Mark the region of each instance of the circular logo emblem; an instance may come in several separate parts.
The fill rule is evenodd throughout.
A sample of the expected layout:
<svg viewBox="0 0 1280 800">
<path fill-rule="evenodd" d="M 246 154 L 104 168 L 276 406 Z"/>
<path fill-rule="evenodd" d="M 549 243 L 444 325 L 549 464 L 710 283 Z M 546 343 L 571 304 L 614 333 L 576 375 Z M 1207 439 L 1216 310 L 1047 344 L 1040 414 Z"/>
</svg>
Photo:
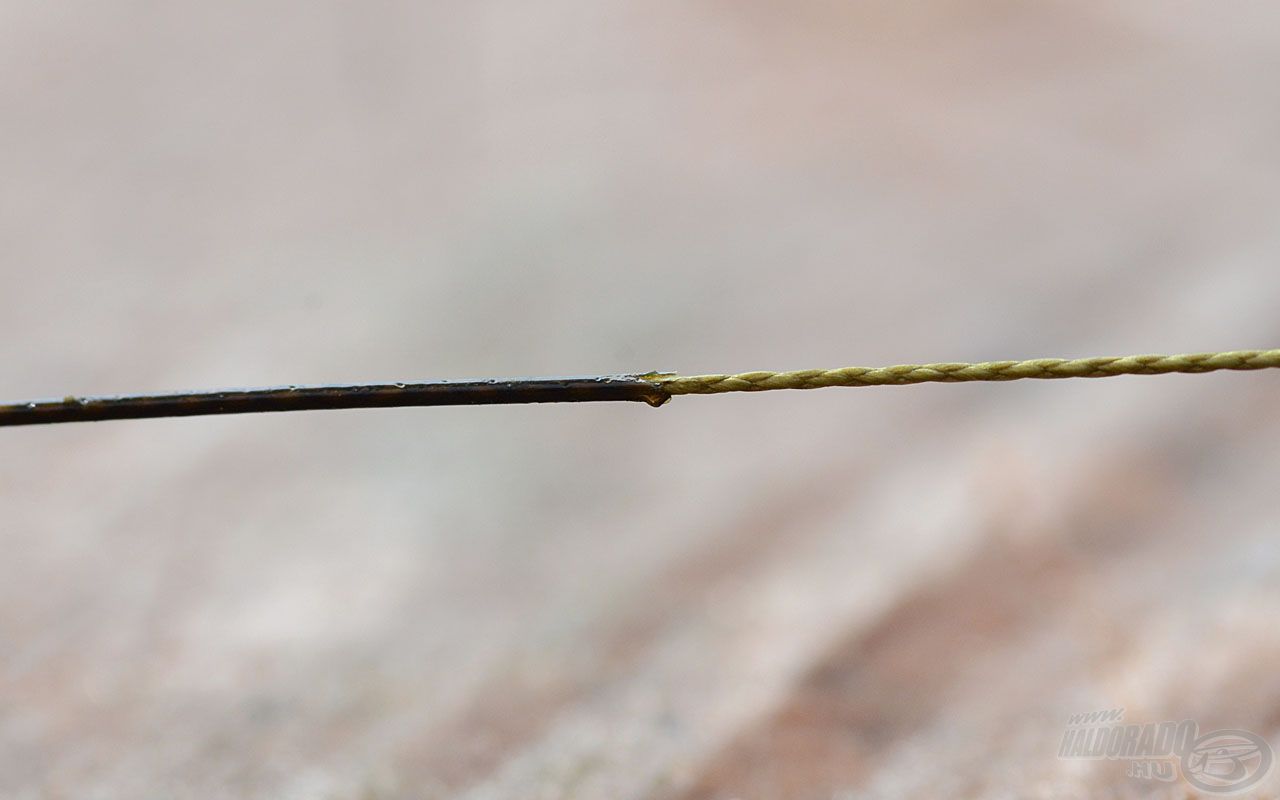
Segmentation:
<svg viewBox="0 0 1280 800">
<path fill-rule="evenodd" d="M 1193 786 L 1207 792 L 1224 794 L 1242 791 L 1255 785 L 1266 776 L 1273 763 L 1273 752 L 1266 740 L 1250 731 L 1229 729 L 1207 733 L 1194 741 L 1182 757 L 1181 766 L 1184 779 Z"/>
</svg>

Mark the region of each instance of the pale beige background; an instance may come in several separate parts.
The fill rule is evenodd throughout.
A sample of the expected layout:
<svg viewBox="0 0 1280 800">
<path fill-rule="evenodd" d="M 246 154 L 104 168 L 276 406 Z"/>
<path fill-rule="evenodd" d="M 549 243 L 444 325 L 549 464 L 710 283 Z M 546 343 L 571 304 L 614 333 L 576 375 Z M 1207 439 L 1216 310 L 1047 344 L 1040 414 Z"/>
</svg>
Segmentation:
<svg viewBox="0 0 1280 800">
<path fill-rule="evenodd" d="M 1133 722 L 1183 718 L 1280 737 L 1280 549 L 1275 488 L 1280 459 L 1280 377 L 1232 375 L 683 398 L 657 411 L 638 405 L 371 411 L 13 429 L 0 434 L 0 796 L 23 798 L 770 798 L 1143 795 L 1168 790 L 1124 778 L 1122 766 L 1055 759 L 1067 714 L 1122 705 Z M 1280 341 L 1280 16 L 1271 2 L 549 2 L 7 3 L 0 5 L 0 389 L 3 398 L 237 385 L 672 369 L 686 372 L 1274 346 Z"/>
</svg>

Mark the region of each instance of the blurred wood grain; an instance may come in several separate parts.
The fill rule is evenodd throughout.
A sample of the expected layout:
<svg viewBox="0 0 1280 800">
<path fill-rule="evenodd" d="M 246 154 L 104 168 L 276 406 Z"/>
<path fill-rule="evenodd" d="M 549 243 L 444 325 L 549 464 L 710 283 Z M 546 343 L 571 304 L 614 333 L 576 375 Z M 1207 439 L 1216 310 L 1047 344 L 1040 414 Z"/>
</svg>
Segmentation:
<svg viewBox="0 0 1280 800">
<path fill-rule="evenodd" d="M 1123 764 L 1056 758 L 1069 714 L 1121 706 L 1133 722 L 1189 719 L 1278 738 L 1280 701 L 1275 478 L 1280 462 L 1280 383 L 1262 373 L 679 398 L 666 406 L 405 409 L 12 429 L 0 440 L 0 796 L 20 798 L 550 798 L 1147 797 L 1190 789 L 1126 778 Z M 1263 3 L 931 3 L 550 3 L 8 4 L 0 7 L 0 280 L 0 397 L 17 398 L 245 385 L 678 370 L 689 373 L 859 364 L 1269 347 L 1280 341 L 1280 161 L 1275 8 Z"/>
</svg>

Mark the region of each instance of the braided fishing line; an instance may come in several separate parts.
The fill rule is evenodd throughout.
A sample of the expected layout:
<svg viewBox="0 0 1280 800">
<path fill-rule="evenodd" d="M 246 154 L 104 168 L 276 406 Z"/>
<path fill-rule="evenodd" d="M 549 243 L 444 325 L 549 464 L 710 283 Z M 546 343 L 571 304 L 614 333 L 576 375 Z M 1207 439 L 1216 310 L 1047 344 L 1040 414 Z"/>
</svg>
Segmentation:
<svg viewBox="0 0 1280 800">
<path fill-rule="evenodd" d="M 0 405 L 0 427 L 105 420 L 334 409 L 559 402 L 636 401 L 659 407 L 673 396 L 827 388 L 1038 379 L 1092 378 L 1280 368 L 1280 349 L 1170 355 L 1153 355 L 965 363 L 942 363 L 688 376 L 660 373 L 564 378 L 530 378 L 325 386 L 295 386 L 120 396 L 77 396 Z"/>
</svg>

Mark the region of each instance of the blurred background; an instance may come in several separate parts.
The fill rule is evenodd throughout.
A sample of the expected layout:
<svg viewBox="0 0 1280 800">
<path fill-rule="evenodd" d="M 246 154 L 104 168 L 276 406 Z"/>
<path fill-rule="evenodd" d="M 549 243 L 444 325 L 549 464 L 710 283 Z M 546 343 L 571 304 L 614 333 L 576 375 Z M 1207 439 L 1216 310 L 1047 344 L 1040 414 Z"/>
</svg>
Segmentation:
<svg viewBox="0 0 1280 800">
<path fill-rule="evenodd" d="M 1280 455 L 1280 381 L 1255 373 L 678 398 L 658 411 L 638 404 L 329 412 L 10 429 L 0 435 L 0 796 L 22 798 L 749 798 L 1145 796 L 1187 788 L 1127 779 L 1124 764 L 1056 758 L 1069 714 L 1123 706 L 1128 722 L 1175 720 L 1280 735 L 1280 559 L 1275 494 Z M 687 373 L 1270 347 L 1280 342 L 1279 16 L 1273 3 L 1061 2 L 479 2 L 0 3 L 0 396 L 4 399 L 227 386 L 669 370 Z"/>
</svg>

